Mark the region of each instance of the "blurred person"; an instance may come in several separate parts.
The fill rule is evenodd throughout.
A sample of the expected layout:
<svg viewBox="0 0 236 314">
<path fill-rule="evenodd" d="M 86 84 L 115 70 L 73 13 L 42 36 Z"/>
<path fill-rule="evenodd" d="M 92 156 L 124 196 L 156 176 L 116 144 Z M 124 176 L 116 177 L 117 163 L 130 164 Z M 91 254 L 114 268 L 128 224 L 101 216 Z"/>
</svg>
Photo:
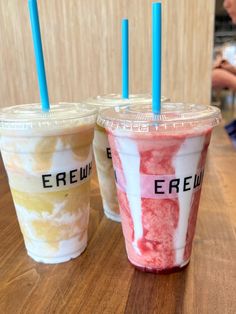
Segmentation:
<svg viewBox="0 0 236 314">
<path fill-rule="evenodd" d="M 216 89 L 227 88 L 236 91 L 236 67 L 231 64 L 226 60 L 222 59 L 222 54 L 218 54 L 215 61 L 213 66 L 212 77 L 212 87 Z M 231 19 L 233 24 L 236 24 L 236 0 L 224 0 L 223 6 L 229 15 Z"/>
<path fill-rule="evenodd" d="M 227 12 L 231 19 L 234 25 L 235 23 L 236 25 L 236 0 L 224 0 L 223 6 Z"/>
</svg>

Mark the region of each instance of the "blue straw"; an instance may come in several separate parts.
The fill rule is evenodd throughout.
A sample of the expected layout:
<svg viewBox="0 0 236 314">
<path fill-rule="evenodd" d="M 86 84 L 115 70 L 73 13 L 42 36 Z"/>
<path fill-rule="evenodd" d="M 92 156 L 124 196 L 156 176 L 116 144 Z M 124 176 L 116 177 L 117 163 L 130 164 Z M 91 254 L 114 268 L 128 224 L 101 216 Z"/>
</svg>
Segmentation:
<svg viewBox="0 0 236 314">
<path fill-rule="evenodd" d="M 162 52 L 161 45 L 161 35 L 162 31 L 161 26 L 161 4 L 162 3 L 158 2 L 152 4 L 152 110 L 154 114 L 160 114 L 161 108 L 161 50 Z"/>
<path fill-rule="evenodd" d="M 128 99 L 129 97 L 129 24 L 127 19 L 123 19 L 122 22 L 122 98 Z"/>
<path fill-rule="evenodd" d="M 48 93 L 46 78 L 44 62 L 42 47 L 40 29 L 38 11 L 37 5 L 37 1 L 35 0 L 28 0 L 29 11 L 30 15 L 31 26 L 33 39 L 35 57 L 38 77 L 38 81 L 41 101 L 42 109 L 42 111 L 47 112 L 51 109 L 50 108 Z"/>
</svg>

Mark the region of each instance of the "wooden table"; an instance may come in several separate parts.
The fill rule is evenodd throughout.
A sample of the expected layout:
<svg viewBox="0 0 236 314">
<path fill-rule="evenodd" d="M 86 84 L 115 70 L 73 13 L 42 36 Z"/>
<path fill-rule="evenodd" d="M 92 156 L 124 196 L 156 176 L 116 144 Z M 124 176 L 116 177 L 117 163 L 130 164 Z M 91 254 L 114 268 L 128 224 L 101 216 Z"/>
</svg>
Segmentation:
<svg viewBox="0 0 236 314">
<path fill-rule="evenodd" d="M 168 275 L 159 275 L 144 273 L 134 269 L 129 263 L 126 256 L 123 238 L 120 224 L 110 221 L 103 216 L 98 184 L 96 178 L 93 178 L 92 188 L 91 215 L 89 230 L 89 241 L 88 248 L 82 256 L 67 263 L 56 265 L 36 264 L 26 253 L 16 217 L 4 170 L 1 162 L 0 170 L 0 313 L 109 313 L 183 313 L 236 314 L 236 153 L 221 126 L 215 129 L 211 145 L 209 150 L 194 246 L 190 265 L 181 272 Z"/>
</svg>

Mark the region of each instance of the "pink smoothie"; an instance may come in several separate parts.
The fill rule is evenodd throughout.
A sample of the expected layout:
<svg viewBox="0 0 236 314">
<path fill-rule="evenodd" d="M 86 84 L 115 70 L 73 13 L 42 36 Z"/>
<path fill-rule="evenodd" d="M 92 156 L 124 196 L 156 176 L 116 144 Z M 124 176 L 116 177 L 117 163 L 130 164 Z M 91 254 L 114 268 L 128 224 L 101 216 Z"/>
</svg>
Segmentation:
<svg viewBox="0 0 236 314">
<path fill-rule="evenodd" d="M 109 140 L 112 151 L 113 163 L 116 175 L 118 198 L 122 220 L 122 225 L 128 257 L 131 263 L 144 270 L 154 272 L 168 272 L 185 266 L 189 262 L 195 229 L 205 162 L 211 135 L 211 128 L 198 131 L 185 131 L 185 134 L 159 134 L 155 133 L 143 134 L 122 134 L 117 131 L 109 132 Z"/>
<path fill-rule="evenodd" d="M 115 175 L 118 199 L 120 209 L 122 226 L 128 259 L 134 266 L 145 271 L 161 273 L 171 272 L 181 269 L 189 263 L 196 223 L 207 152 L 213 127 L 220 123 L 220 109 L 210 106 L 175 103 L 162 103 L 160 115 L 154 115 L 152 111 L 152 103 L 144 105 L 134 105 L 116 109 L 108 109 L 100 113 L 98 119 L 98 124 L 107 130 Z"/>
</svg>

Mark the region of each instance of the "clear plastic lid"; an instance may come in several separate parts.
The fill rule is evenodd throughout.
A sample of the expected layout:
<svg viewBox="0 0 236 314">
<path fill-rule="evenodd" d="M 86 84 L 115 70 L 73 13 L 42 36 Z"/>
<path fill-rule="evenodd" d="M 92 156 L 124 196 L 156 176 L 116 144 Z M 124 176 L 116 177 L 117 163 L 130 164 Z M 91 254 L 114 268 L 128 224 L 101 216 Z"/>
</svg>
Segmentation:
<svg viewBox="0 0 236 314">
<path fill-rule="evenodd" d="M 84 102 L 87 103 L 85 104 L 92 105 L 97 107 L 101 110 L 112 107 L 129 105 L 132 104 L 139 104 L 137 103 L 144 104 L 149 103 L 152 97 L 151 94 L 131 94 L 128 99 L 123 99 L 121 95 L 119 94 L 108 94 L 106 95 L 102 95 L 95 98 L 91 98 Z M 168 100 L 166 97 L 162 96 L 161 101 L 163 102 Z"/>
<path fill-rule="evenodd" d="M 190 128 L 213 127 L 220 123 L 221 115 L 220 111 L 217 107 L 203 105 L 176 103 L 162 103 L 160 115 L 154 115 L 152 112 L 151 100 L 148 104 L 137 104 L 129 105 L 124 107 L 107 109 L 100 112 L 98 118 L 97 123 L 101 126 L 109 130 L 120 130 L 136 132 L 165 132 L 174 131 L 176 132 Z"/>
<path fill-rule="evenodd" d="M 97 110 L 94 108 L 89 107 L 84 104 L 76 103 L 60 103 L 56 104 L 51 104 L 49 112 L 42 112 L 41 105 L 39 104 L 30 104 L 18 105 L 4 108 L 0 110 L 0 133 L 4 131 L 11 130 L 36 130 L 58 130 L 63 129 L 89 124 L 94 124 L 96 120 Z"/>
</svg>

